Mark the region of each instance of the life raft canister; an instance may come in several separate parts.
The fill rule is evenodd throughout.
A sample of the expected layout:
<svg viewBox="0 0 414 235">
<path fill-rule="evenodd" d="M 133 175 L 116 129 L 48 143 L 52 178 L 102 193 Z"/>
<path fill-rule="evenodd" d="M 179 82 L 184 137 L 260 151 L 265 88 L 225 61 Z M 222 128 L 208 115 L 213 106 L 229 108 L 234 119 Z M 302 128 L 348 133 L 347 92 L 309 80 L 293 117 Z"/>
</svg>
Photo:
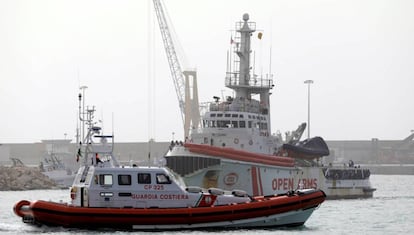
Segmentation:
<svg viewBox="0 0 414 235">
<path fill-rule="evenodd" d="M 72 187 L 70 192 L 70 196 L 72 200 L 75 200 L 76 198 L 77 191 L 77 187 Z"/>
</svg>

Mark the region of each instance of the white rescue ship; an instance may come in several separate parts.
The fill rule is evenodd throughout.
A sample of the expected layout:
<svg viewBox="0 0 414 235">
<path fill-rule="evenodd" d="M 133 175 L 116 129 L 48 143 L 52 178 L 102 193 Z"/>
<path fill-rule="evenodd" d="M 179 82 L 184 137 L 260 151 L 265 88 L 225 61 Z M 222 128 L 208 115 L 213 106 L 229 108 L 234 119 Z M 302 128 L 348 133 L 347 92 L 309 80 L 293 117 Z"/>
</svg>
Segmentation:
<svg viewBox="0 0 414 235">
<path fill-rule="evenodd" d="M 370 171 L 353 165 L 335 167 L 331 165 L 323 166 L 320 160 L 323 156 L 329 155 L 329 150 L 324 140 L 320 137 L 299 141 L 306 126 L 304 123 L 285 140 L 279 135 L 271 134 L 270 111 L 270 91 L 274 86 L 271 74 L 264 77 L 252 73 L 251 62 L 251 38 L 256 28 L 255 22 L 249 22 L 249 14 L 243 14 L 243 21 L 235 23 L 237 35 L 232 40 L 233 51 L 236 55 L 230 62 L 230 71 L 226 72 L 225 83 L 226 87 L 234 90 L 234 97 L 227 97 L 225 101 L 220 101 L 219 97 L 214 97 L 216 101 L 209 103 L 209 110 L 202 115 L 202 127 L 193 129 L 184 144 L 172 143 L 166 157 L 168 167 L 183 177 L 186 183 L 190 185 L 198 185 L 202 187 L 218 187 L 226 190 L 241 189 L 252 195 L 267 195 L 283 193 L 287 191 L 302 188 L 320 188 L 326 193 L 328 198 L 363 198 L 372 197 L 375 190 L 370 183 Z"/>
</svg>

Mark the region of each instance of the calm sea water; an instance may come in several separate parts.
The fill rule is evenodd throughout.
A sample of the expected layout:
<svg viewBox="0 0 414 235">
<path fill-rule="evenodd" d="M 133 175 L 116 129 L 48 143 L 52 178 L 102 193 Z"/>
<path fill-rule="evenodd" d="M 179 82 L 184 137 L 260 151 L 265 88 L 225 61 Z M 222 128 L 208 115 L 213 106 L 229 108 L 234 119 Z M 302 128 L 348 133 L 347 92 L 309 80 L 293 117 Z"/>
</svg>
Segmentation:
<svg viewBox="0 0 414 235">
<path fill-rule="evenodd" d="M 414 175 L 405 176 L 399 175 L 388 176 L 382 175 L 371 175 L 371 182 L 377 189 L 372 199 L 340 200 L 325 201 L 319 209 L 315 211 L 305 225 L 297 228 L 275 229 L 236 230 L 210 231 L 156 232 L 156 234 L 174 234 L 201 235 L 214 234 L 219 232 L 224 235 L 241 234 L 266 235 L 269 234 L 287 234 L 291 235 L 298 234 L 383 234 L 412 233 L 414 229 Z M 38 199 L 68 202 L 69 194 L 69 190 L 36 190 L 34 191 L 25 191 L 21 192 L 13 191 L 0 192 L 0 234 L 37 234 L 42 233 L 65 234 L 153 234 L 148 232 L 103 231 L 93 231 L 73 229 L 42 227 L 35 227 L 23 223 L 19 217 L 15 216 L 12 210 L 13 205 L 18 201 L 22 199 L 34 200 Z"/>
</svg>

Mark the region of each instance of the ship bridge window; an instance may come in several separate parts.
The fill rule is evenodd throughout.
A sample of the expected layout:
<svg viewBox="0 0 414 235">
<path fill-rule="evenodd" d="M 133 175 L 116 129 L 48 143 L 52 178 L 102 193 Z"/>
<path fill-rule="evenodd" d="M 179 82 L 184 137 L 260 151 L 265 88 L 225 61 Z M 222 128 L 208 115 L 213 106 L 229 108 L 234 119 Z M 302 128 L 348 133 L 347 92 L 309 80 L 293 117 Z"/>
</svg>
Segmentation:
<svg viewBox="0 0 414 235">
<path fill-rule="evenodd" d="M 209 126 L 210 127 L 214 127 L 212 128 L 216 127 L 216 121 L 210 121 Z"/>
<path fill-rule="evenodd" d="M 232 115 L 228 113 L 227 114 L 226 112 L 225 117 L 230 117 Z"/>
<path fill-rule="evenodd" d="M 156 178 L 157 184 L 171 184 L 171 182 L 168 176 L 164 174 L 160 173 L 158 174 L 156 174 Z"/>
<path fill-rule="evenodd" d="M 121 185 L 131 185 L 131 175 L 118 175 L 118 184 Z"/>
<path fill-rule="evenodd" d="M 239 121 L 239 127 L 241 128 L 245 128 L 246 126 L 246 122 L 244 121 Z"/>
<path fill-rule="evenodd" d="M 151 184 L 151 177 L 150 173 L 138 173 L 138 183 L 141 184 Z"/>
<path fill-rule="evenodd" d="M 212 113 L 211 112 L 210 117 L 216 117 L 216 113 Z"/>
<path fill-rule="evenodd" d="M 237 119 L 238 115 L 239 114 L 232 114 L 231 117 L 236 117 Z"/>
<path fill-rule="evenodd" d="M 218 113 L 217 116 L 218 117 L 222 117 L 224 115 L 222 113 Z"/>
<path fill-rule="evenodd" d="M 232 121 L 232 125 L 231 123 L 232 126 L 230 127 L 234 128 L 238 128 L 238 121 Z"/>
<path fill-rule="evenodd" d="M 229 127 L 230 123 L 230 121 L 224 120 L 218 120 L 217 123 L 217 127 L 220 128 L 225 128 Z"/>
<path fill-rule="evenodd" d="M 99 176 L 99 181 L 100 185 L 107 186 L 112 186 L 113 182 L 113 176 L 110 174 L 102 174 L 100 175 Z"/>
</svg>

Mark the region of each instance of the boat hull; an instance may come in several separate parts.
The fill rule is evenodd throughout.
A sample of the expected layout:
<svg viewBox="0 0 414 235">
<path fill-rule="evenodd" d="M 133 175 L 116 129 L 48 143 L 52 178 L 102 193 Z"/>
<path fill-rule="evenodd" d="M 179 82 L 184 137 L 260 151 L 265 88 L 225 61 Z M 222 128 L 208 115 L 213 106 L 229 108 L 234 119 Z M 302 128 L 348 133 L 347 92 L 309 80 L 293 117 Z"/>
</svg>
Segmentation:
<svg viewBox="0 0 414 235">
<path fill-rule="evenodd" d="M 312 192 L 290 195 L 284 195 L 265 197 L 256 197 L 252 202 L 220 206 L 189 208 L 90 208 L 71 206 L 66 204 L 42 201 L 36 201 L 32 202 L 28 205 L 27 201 L 22 201 L 16 204 L 14 210 L 16 214 L 22 217 L 24 222 L 36 224 L 42 224 L 52 226 L 61 226 L 66 227 L 99 229 L 104 228 L 150 230 L 183 229 L 228 228 L 270 227 L 287 226 L 298 226 L 303 225 L 312 213 L 325 199 L 325 194 L 319 190 L 313 190 Z"/>
<path fill-rule="evenodd" d="M 192 145 L 186 145 L 189 147 L 177 147 L 167 153 L 166 157 L 167 161 L 167 166 L 180 175 L 184 180 L 187 185 L 197 185 L 205 188 L 214 187 L 221 188 L 225 190 L 242 189 L 250 195 L 265 195 L 280 194 L 290 190 L 294 190 L 302 188 L 317 188 L 323 190 L 326 194 L 328 199 L 368 198 L 373 196 L 375 189 L 371 187 L 369 177 L 349 179 L 326 177 L 327 170 L 335 170 L 352 172 L 362 170 L 346 167 L 336 168 L 319 166 L 305 167 L 288 167 L 275 164 L 267 164 L 261 161 L 257 161 L 259 156 L 248 161 L 242 159 L 229 158 L 221 154 L 214 155 L 204 154 L 200 151 L 193 151 Z M 210 165 L 200 163 L 211 161 L 215 159 L 215 163 Z M 192 170 L 188 169 L 195 165 L 202 167 Z M 184 167 L 186 171 L 182 171 L 179 167 Z M 206 148 L 212 148 L 208 146 L 202 146 Z"/>
<path fill-rule="evenodd" d="M 226 190 L 238 189 L 242 189 L 251 195 L 260 195 L 279 194 L 290 190 L 294 190 L 300 188 L 317 188 L 325 191 L 328 199 L 343 199 L 366 198 L 372 197 L 375 190 L 370 185 L 369 180 L 329 180 L 324 177 L 323 172 L 323 168 L 317 167 L 303 167 L 299 169 L 289 170 L 260 165 L 254 165 L 231 162 L 223 162 L 219 167 L 210 167 L 199 171 L 193 174 L 182 176 L 186 184 L 197 185 L 208 188 L 213 187 L 222 188 Z"/>
</svg>

